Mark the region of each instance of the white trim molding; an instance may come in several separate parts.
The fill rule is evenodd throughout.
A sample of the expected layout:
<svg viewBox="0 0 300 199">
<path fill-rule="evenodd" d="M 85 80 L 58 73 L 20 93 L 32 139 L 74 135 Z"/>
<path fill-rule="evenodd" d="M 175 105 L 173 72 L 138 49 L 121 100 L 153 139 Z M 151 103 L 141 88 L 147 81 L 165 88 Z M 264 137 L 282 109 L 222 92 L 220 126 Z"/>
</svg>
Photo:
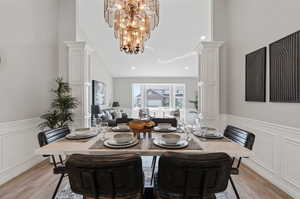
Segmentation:
<svg viewBox="0 0 300 199">
<path fill-rule="evenodd" d="M 225 128 L 226 125 L 231 125 L 253 132 L 256 136 L 254 147 L 254 155 L 249 159 L 245 159 L 243 162 L 258 173 L 278 187 L 296 199 L 300 199 L 300 160 L 299 156 L 300 152 L 300 129 L 277 124 L 231 115 L 224 114 L 220 116 L 222 121 L 220 124 L 221 128 Z"/>
<path fill-rule="evenodd" d="M 35 155 L 35 150 L 39 147 L 38 142 L 37 136 L 38 132 L 37 126 L 40 121 L 40 118 L 34 118 L 30 119 L 10 122 L 6 122 L 0 123 L 0 185 L 6 182 L 19 175 L 25 171 L 29 169 L 44 159 L 41 156 Z"/>
<path fill-rule="evenodd" d="M 219 91 L 220 73 L 219 50 L 221 46 L 222 46 L 224 42 L 218 41 L 201 41 L 197 46 L 195 50 L 198 54 L 199 64 L 199 70 L 198 78 L 199 76 L 198 85 L 198 103 L 199 111 L 210 126 L 217 127 L 220 119 L 220 102 Z"/>
<path fill-rule="evenodd" d="M 65 43 L 67 47 L 68 51 L 68 55 L 67 59 L 68 61 L 67 70 L 68 74 L 63 76 L 68 76 L 68 81 L 72 89 L 71 92 L 73 97 L 77 98 L 79 102 L 78 108 L 74 110 L 74 122 L 71 126 L 80 128 L 83 127 L 89 127 L 90 125 L 91 111 L 90 106 L 91 108 L 91 90 L 92 92 L 91 85 L 92 74 L 91 63 L 91 56 L 94 52 L 94 50 L 88 46 L 85 41 L 66 41 Z"/>
</svg>

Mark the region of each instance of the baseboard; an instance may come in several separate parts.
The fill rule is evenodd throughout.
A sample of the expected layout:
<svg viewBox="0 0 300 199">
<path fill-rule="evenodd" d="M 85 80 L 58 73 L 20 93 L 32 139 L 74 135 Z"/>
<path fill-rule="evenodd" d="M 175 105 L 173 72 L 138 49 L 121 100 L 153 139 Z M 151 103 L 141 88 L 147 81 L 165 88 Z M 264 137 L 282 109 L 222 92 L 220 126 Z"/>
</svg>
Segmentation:
<svg viewBox="0 0 300 199">
<path fill-rule="evenodd" d="M 300 164 L 300 159 L 295 156 L 296 154 L 300 154 L 300 129 L 253 119 L 230 115 L 222 114 L 221 117 L 224 124 L 224 120 L 227 125 L 232 125 L 253 132 L 256 136 L 254 147 L 254 156 L 249 159 L 243 161 L 245 165 L 246 165 L 252 169 L 260 175 L 291 196 L 296 199 L 300 199 L 300 174 L 299 170 Z"/>
</svg>

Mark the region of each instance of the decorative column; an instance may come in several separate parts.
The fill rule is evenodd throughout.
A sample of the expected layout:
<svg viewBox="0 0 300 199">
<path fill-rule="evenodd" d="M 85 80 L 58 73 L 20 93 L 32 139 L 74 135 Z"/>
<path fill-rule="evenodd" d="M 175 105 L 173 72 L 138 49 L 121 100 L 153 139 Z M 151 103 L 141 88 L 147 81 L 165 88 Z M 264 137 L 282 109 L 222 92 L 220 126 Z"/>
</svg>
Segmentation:
<svg viewBox="0 0 300 199">
<path fill-rule="evenodd" d="M 220 77 L 219 50 L 223 43 L 218 41 L 203 41 L 198 45 L 197 50 L 199 57 L 198 93 L 198 107 L 198 111 L 202 114 L 203 118 L 208 125 L 217 128 L 219 127 L 220 105 L 220 95 L 219 97 L 220 89 Z"/>
<path fill-rule="evenodd" d="M 78 108 L 74 110 L 74 122 L 72 127 L 77 128 L 90 127 L 91 121 L 90 123 L 91 117 L 91 82 L 91 55 L 93 50 L 88 47 L 85 42 L 64 42 L 67 46 L 68 50 L 68 57 L 67 70 L 65 71 L 69 74 L 63 75 L 68 78 L 67 80 L 70 85 L 71 89 L 72 96 L 77 98 L 79 102 Z"/>
</svg>

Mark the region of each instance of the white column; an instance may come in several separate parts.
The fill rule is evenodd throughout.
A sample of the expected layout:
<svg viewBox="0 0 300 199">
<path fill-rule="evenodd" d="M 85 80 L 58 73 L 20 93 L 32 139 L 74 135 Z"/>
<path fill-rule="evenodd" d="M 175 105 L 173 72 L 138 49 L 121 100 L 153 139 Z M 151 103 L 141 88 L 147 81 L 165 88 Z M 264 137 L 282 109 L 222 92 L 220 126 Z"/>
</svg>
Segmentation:
<svg viewBox="0 0 300 199">
<path fill-rule="evenodd" d="M 222 46 L 223 42 L 215 41 L 203 41 L 198 45 L 197 50 L 199 57 L 198 94 L 198 98 L 199 96 L 198 103 L 199 111 L 208 125 L 214 127 L 219 128 L 220 103 L 219 89 L 220 79 L 219 48 Z"/>
<path fill-rule="evenodd" d="M 77 98 L 79 102 L 78 108 L 74 110 L 74 122 L 72 126 L 75 128 L 90 127 L 91 111 L 91 107 L 90 109 L 91 103 L 91 60 L 90 56 L 93 51 L 86 44 L 86 42 L 65 42 L 67 46 L 68 50 L 68 56 L 67 73 L 69 73 L 64 76 L 68 77 L 68 83 L 70 84 L 72 96 Z"/>
</svg>

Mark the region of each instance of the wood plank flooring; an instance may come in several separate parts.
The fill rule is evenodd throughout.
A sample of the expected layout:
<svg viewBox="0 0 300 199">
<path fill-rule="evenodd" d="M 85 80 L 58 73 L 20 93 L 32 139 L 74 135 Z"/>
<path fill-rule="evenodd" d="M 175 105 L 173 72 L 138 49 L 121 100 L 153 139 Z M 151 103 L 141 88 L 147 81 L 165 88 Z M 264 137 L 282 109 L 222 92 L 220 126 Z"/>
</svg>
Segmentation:
<svg viewBox="0 0 300 199">
<path fill-rule="evenodd" d="M 59 176 L 53 175 L 52 170 L 52 165 L 50 165 L 48 161 L 44 161 L 17 177 L 5 184 L 0 187 L 0 199 L 50 199 L 57 183 Z M 234 176 L 233 178 L 240 193 L 241 199 L 292 199 L 292 198 L 255 173 L 255 172 L 248 168 L 242 165 L 240 172 L 241 171 L 239 176 Z M 232 189 L 230 185 L 228 186 L 229 198 L 232 199 L 236 199 Z M 65 179 L 61 187 L 63 187 L 68 183 Z"/>
</svg>

